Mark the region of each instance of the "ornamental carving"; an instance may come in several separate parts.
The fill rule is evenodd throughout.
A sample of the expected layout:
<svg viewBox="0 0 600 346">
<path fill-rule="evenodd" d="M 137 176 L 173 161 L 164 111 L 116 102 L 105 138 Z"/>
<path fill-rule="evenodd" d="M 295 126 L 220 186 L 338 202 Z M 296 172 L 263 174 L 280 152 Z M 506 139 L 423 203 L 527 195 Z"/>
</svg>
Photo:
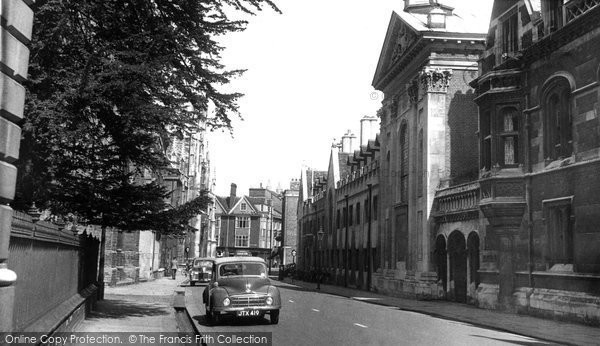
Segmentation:
<svg viewBox="0 0 600 346">
<path fill-rule="evenodd" d="M 452 74 L 451 70 L 434 69 L 426 68 L 420 72 L 419 77 L 421 83 L 423 87 L 426 92 L 446 92 L 448 88 Z"/>
<path fill-rule="evenodd" d="M 407 94 L 411 103 L 415 103 L 418 101 L 419 93 L 419 87 L 417 79 L 413 79 L 409 84 L 408 83 L 406 88 Z"/>
<path fill-rule="evenodd" d="M 399 59 L 414 40 L 415 36 L 413 32 L 408 29 L 404 23 L 400 23 L 398 32 L 396 37 L 394 49 L 392 55 L 392 61 L 394 62 Z"/>
<path fill-rule="evenodd" d="M 397 116 L 398 109 L 399 103 L 399 95 L 396 95 L 392 97 L 390 104 L 391 117 L 393 118 Z"/>
</svg>

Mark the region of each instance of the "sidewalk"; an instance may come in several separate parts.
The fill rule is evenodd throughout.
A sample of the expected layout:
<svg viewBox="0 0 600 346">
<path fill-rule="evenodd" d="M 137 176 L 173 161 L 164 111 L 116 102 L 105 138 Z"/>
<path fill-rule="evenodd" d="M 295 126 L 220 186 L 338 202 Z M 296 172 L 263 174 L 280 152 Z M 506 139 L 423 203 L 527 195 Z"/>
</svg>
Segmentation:
<svg viewBox="0 0 600 346">
<path fill-rule="evenodd" d="M 178 286 L 188 279 L 183 275 L 179 274 L 175 281 L 170 278 L 163 278 L 141 283 L 105 288 L 105 299 L 97 302 L 96 307 L 77 328 L 75 332 L 177 332 L 178 328 L 173 307 L 174 293 Z"/>
<path fill-rule="evenodd" d="M 570 345 L 600 345 L 600 328 L 571 323 L 555 321 L 528 316 L 481 309 L 468 305 L 445 301 L 423 301 L 393 297 L 355 289 L 338 286 L 321 284 L 320 292 L 316 290 L 316 284 L 296 280 L 292 283 L 291 279 L 285 278 L 283 282 L 295 285 L 318 292 L 342 296 L 374 304 L 397 307 L 403 310 L 421 313 L 440 318 L 448 319 L 467 323 L 492 329 L 499 330 L 531 337 L 551 342 Z"/>
</svg>

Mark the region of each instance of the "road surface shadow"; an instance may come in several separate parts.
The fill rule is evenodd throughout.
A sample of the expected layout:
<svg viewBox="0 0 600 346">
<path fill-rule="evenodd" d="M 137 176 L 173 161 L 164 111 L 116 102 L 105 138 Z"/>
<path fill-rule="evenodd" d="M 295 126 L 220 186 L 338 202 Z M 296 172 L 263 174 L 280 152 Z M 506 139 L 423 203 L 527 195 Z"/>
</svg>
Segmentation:
<svg viewBox="0 0 600 346">
<path fill-rule="evenodd" d="M 561 345 L 557 343 L 551 343 L 540 341 L 522 341 L 503 339 L 499 338 L 495 338 L 479 335 L 475 335 L 471 334 L 470 336 L 488 339 L 516 345 L 531 346 L 540 346 Z"/>
<path fill-rule="evenodd" d="M 292 290 L 305 292 L 310 291 L 316 291 L 313 289 L 307 288 L 299 286 L 291 286 L 288 284 L 283 284 L 285 285 L 280 284 L 277 282 L 273 283 L 271 283 L 275 286 L 281 288 Z"/>
<path fill-rule="evenodd" d="M 166 315 L 170 314 L 171 307 L 165 304 L 138 302 L 130 300 L 112 299 L 106 299 L 97 302 L 95 307 L 86 319 L 102 319 L 106 318 L 115 319 L 121 319 L 131 317 L 136 317 L 153 316 Z"/>
<path fill-rule="evenodd" d="M 223 316 L 217 326 L 244 326 L 265 325 L 269 325 L 270 323 L 267 316 L 263 317 L 257 317 L 237 318 L 233 316 Z M 191 317 L 201 325 L 211 327 L 215 326 L 214 324 L 210 323 L 206 320 L 206 315 L 199 315 Z"/>
</svg>

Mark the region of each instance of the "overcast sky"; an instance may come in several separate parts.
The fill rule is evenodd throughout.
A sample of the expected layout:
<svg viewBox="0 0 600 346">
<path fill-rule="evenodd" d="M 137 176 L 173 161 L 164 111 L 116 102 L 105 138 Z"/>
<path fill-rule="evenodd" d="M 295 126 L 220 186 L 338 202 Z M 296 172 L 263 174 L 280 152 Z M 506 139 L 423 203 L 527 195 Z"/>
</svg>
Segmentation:
<svg viewBox="0 0 600 346">
<path fill-rule="evenodd" d="M 227 49 L 223 54 L 223 63 L 228 67 L 249 69 L 246 73 L 232 84 L 233 89 L 246 94 L 239 102 L 244 121 L 233 120 L 234 135 L 218 132 L 209 134 L 209 148 L 212 167 L 216 174 L 216 194 L 228 195 L 231 182 L 238 184 L 238 194 L 247 194 L 250 187 L 266 186 L 288 188 L 290 179 L 299 178 L 302 164 L 321 170 L 327 170 L 330 148 L 334 137 L 338 141 L 348 128 L 359 137 L 359 121 L 363 115 L 375 115 L 381 104 L 381 94 L 375 92 L 371 84 L 392 11 L 401 12 L 404 5 L 403 0 L 274 0 L 284 14 L 278 14 L 268 9 L 249 19 L 250 23 L 246 31 L 229 35 L 221 40 Z M 478 19 L 489 21 L 491 0 L 460 0 L 479 14 Z"/>
</svg>

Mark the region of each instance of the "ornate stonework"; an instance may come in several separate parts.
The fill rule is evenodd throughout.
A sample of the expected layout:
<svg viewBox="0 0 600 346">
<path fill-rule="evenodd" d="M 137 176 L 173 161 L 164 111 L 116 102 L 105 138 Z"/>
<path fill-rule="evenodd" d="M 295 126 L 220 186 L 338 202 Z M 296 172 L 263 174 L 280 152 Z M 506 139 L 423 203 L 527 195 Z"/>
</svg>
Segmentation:
<svg viewBox="0 0 600 346">
<path fill-rule="evenodd" d="M 419 75 L 419 79 L 423 87 L 426 92 L 446 92 L 452 75 L 452 70 L 433 69 L 429 68 L 426 68 L 421 71 Z"/>
<path fill-rule="evenodd" d="M 399 103 L 399 95 L 394 95 L 391 100 L 390 104 L 391 118 L 393 118 L 397 116 L 398 109 Z"/>
<path fill-rule="evenodd" d="M 392 54 L 392 61 L 394 62 L 400 58 L 415 39 L 415 35 L 404 23 L 400 23 L 399 26 L 398 33 L 396 38 L 394 50 Z"/>
<path fill-rule="evenodd" d="M 418 101 L 419 97 L 419 86 L 418 81 L 417 79 L 413 79 L 406 87 L 407 94 L 411 103 L 415 103 Z"/>
</svg>

